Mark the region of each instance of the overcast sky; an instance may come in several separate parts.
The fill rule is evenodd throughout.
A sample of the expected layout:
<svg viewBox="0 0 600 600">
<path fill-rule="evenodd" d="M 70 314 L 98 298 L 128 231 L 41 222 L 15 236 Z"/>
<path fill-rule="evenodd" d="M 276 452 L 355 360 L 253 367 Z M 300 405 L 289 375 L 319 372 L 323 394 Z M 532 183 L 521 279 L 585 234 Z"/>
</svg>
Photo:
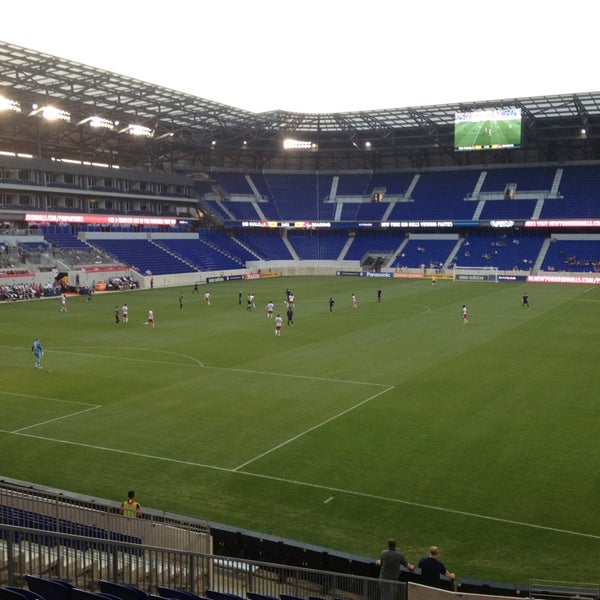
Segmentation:
<svg viewBox="0 0 600 600">
<path fill-rule="evenodd" d="M 255 112 L 279 109 L 302 112 L 337 112 L 402 107 L 555 94 L 600 91 L 594 0 L 503 0 L 497 3 L 486 0 L 301 0 L 102 0 L 30 0 L 5 11 L 0 23 L 1 40 Z"/>
</svg>

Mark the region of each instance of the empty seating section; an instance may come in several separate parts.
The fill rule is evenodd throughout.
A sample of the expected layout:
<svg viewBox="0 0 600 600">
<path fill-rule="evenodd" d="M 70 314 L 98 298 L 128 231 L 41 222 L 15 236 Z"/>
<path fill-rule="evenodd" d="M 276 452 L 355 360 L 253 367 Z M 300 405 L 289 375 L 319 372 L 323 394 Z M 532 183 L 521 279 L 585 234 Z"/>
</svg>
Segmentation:
<svg viewBox="0 0 600 600">
<path fill-rule="evenodd" d="M 163 249 L 145 239 L 94 239 L 93 244 L 141 273 L 149 273 L 155 275 L 173 273 L 180 273 L 193 272 L 197 269 L 187 264 L 181 259 L 168 253 Z"/>
<path fill-rule="evenodd" d="M 472 221 L 551 219 L 600 219 L 600 168 L 597 164 L 556 167 L 484 167 L 455 170 L 448 169 L 381 173 L 366 172 L 327 174 L 294 172 L 216 173 L 213 180 L 197 186 L 198 193 L 207 193 L 204 203 L 224 221 L 338 221 L 350 228 L 360 223 L 384 221 Z M 141 229 L 129 226 L 111 227 L 111 234 L 123 232 L 123 239 L 93 238 L 89 244 L 77 238 L 79 230 L 95 228 L 51 225 L 42 227 L 45 241 L 65 256 L 98 248 L 145 274 L 186 273 L 200 271 L 219 271 L 244 268 L 249 260 L 292 260 L 296 255 L 303 260 L 362 260 L 368 252 L 383 255 L 390 259 L 386 266 L 413 268 L 439 266 L 449 261 L 456 242 L 448 239 L 428 240 L 426 245 L 405 237 L 406 231 L 367 230 L 358 228 L 353 234 L 341 229 L 308 231 L 288 229 L 286 240 L 279 230 L 234 229 L 234 235 L 214 230 L 200 230 L 198 239 L 169 239 L 165 236 L 155 236 L 150 239 L 125 239 L 126 234 Z M 531 269 L 539 255 L 543 238 L 532 235 L 506 239 L 484 232 L 462 244 L 452 262 L 461 266 L 494 266 L 500 269 Z M 588 271 L 595 268 L 597 256 L 596 242 L 573 241 L 573 250 L 562 240 L 551 245 L 541 266 L 542 270 Z M 44 250 L 45 245 L 23 241 L 20 248 L 30 251 Z M 510 199 L 505 196 L 507 186 L 515 188 L 515 196 Z M 381 201 L 373 201 L 374 191 L 382 194 Z M 223 199 L 220 203 L 212 199 L 216 191 Z M 396 252 L 406 239 L 407 243 L 396 257 Z M 348 251 L 341 255 L 350 239 Z"/>
<path fill-rule="evenodd" d="M 250 233 L 248 232 L 238 233 L 237 236 L 241 242 L 249 248 L 264 260 L 292 260 L 292 256 L 288 248 L 285 244 L 278 231 L 272 232 Z"/>
<path fill-rule="evenodd" d="M 543 191 L 550 192 L 556 172 L 556 167 L 517 167 L 513 168 L 491 169 L 486 171 L 486 176 L 480 192 L 495 192 L 504 194 L 507 185 L 512 184 L 516 184 L 516 193 L 527 191 Z"/>
<path fill-rule="evenodd" d="M 4 505 L 0 505 L 0 522 L 8 524 L 51 532 L 58 532 L 67 534 L 97 538 L 101 540 L 126 542 L 131 543 L 141 543 L 140 539 L 103 528 L 79 523 L 65 519 L 58 518 L 19 508 Z M 92 544 L 88 542 L 80 542 L 76 540 L 66 540 L 61 544 L 85 550 L 92 546 L 96 548 L 105 548 L 105 543 Z M 54 536 L 44 536 L 40 534 L 40 539 L 34 540 L 48 546 L 52 546 L 56 543 Z M 27 539 L 32 540 L 31 535 Z"/>
<path fill-rule="evenodd" d="M 254 193 L 244 174 L 239 172 L 223 172 L 218 174 L 218 184 L 228 196 L 238 194 L 251 195 Z"/>
<path fill-rule="evenodd" d="M 383 220 L 384 213 L 388 209 L 389 205 L 386 203 L 381 203 L 365 202 L 361 203 L 353 202 L 344 202 L 341 215 L 341 221 L 379 221 Z"/>
<path fill-rule="evenodd" d="M 373 191 L 378 190 L 384 190 L 384 199 L 391 197 L 406 196 L 408 190 L 415 176 L 414 172 L 403 172 L 401 173 L 374 173 L 371 178 L 371 186 Z"/>
<path fill-rule="evenodd" d="M 441 268 L 450 255 L 457 243 L 457 239 L 411 239 L 402 249 L 401 253 L 396 256 L 391 265 L 394 268 Z"/>
<path fill-rule="evenodd" d="M 246 220 L 253 221 L 262 220 L 262 215 L 257 210 L 257 204 L 252 201 L 245 202 L 236 201 L 232 202 L 227 202 L 226 205 L 228 212 L 235 216 L 235 220 Z M 261 203 L 261 210 L 263 205 Z"/>
<path fill-rule="evenodd" d="M 299 220 L 312 221 L 317 219 L 319 197 L 329 195 L 330 188 L 319 189 L 319 177 L 315 174 L 269 174 L 264 176 L 269 190 L 270 201 L 274 203 L 277 208 L 277 212 L 281 220 L 297 221 Z"/>
<path fill-rule="evenodd" d="M 294 248 L 299 258 L 305 260 L 337 260 L 342 250 L 348 239 L 346 234 L 336 234 L 309 232 L 290 232 L 288 235 L 288 240 Z"/>
<path fill-rule="evenodd" d="M 600 272 L 600 240 L 566 240 L 553 238 L 546 252 L 541 268 L 546 271 L 587 272 Z"/>
<path fill-rule="evenodd" d="M 244 268 L 246 260 L 257 260 L 256 256 L 223 232 L 202 232 L 200 238 L 172 239 L 162 238 L 155 240 L 158 245 L 180 256 L 200 270 L 208 271 L 225 270 Z"/>
<path fill-rule="evenodd" d="M 479 217 L 482 220 L 502 220 L 506 219 L 517 220 L 527 220 L 533 217 L 537 201 L 535 200 L 516 200 L 487 200 Z"/>
<path fill-rule="evenodd" d="M 387 220 L 397 221 L 408 220 L 471 220 L 476 207 L 476 202 L 465 200 L 468 195 L 473 193 L 480 171 L 432 171 L 421 173 L 411 194 L 412 202 L 396 202 Z"/>
<path fill-rule="evenodd" d="M 50 244 L 62 250 L 90 250 L 90 247 L 71 233 L 70 227 L 51 226 L 47 227 L 43 227 L 42 230 L 45 240 Z"/>
<path fill-rule="evenodd" d="M 370 201 L 370 195 L 372 191 L 371 177 L 371 173 L 345 173 L 339 175 L 338 180 L 336 194 L 336 198 L 343 198 L 344 196 L 357 197 L 364 197 L 366 201 Z M 327 194 L 328 196 L 331 190 L 327 190 Z"/>
<path fill-rule="evenodd" d="M 344 258 L 347 260 L 356 260 L 361 261 L 367 253 L 386 255 L 391 255 L 396 251 L 405 239 L 404 234 L 390 235 L 385 235 L 374 233 L 363 233 L 358 231 Z"/>
<path fill-rule="evenodd" d="M 212 212 L 217 214 L 224 221 L 232 219 L 232 214 L 226 211 L 219 202 L 211 200 L 205 200 L 205 203 Z"/>
<path fill-rule="evenodd" d="M 485 266 L 496 267 L 501 270 L 530 270 L 541 251 L 544 240 L 543 236 L 510 236 L 482 236 L 470 237 L 465 240 L 454 257 L 454 264 L 463 267 L 478 267 Z"/>
<path fill-rule="evenodd" d="M 564 168 L 559 186 L 560 198 L 550 198 L 545 201 L 540 215 L 541 219 L 581 218 L 579 219 L 600 218 L 600 169 L 597 165 L 589 166 L 579 165 Z"/>
</svg>

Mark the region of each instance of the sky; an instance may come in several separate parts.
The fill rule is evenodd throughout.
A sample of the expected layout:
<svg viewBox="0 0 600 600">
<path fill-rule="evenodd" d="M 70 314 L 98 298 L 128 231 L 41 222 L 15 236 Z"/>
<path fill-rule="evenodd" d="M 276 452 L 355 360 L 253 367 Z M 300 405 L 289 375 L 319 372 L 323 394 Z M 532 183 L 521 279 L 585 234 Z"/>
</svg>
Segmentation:
<svg viewBox="0 0 600 600">
<path fill-rule="evenodd" d="M 301 0 L 51 0 L 28 0 L 0 19 L 0 40 L 254 112 L 277 110 L 316 113 L 357 111 L 600 91 L 600 71 L 595 64 L 598 53 L 593 20 L 595 0 L 504 0 L 498 3 L 487 0 Z"/>
</svg>

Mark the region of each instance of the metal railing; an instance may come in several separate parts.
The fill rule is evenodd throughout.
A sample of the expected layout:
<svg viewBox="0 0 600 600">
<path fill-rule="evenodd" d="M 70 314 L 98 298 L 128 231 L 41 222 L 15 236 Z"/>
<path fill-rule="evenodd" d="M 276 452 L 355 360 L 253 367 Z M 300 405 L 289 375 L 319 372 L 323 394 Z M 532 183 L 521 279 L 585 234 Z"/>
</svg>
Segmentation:
<svg viewBox="0 0 600 600">
<path fill-rule="evenodd" d="M 376 579 L 255 561 L 249 561 L 203 553 L 155 547 L 144 544 L 53 532 L 10 525 L 0 525 L 0 586 L 24 586 L 26 575 L 64 580 L 82 589 L 97 591 L 99 579 L 132 585 L 155 595 L 159 586 L 184 590 L 203 596 L 208 589 L 245 597 L 249 591 L 276 597 L 286 594 L 300 597 L 341 598 L 348 600 L 379 600 L 381 581 Z M 407 584 L 402 582 L 385 582 L 386 591 L 391 593 L 390 598 L 406 600 Z"/>
</svg>

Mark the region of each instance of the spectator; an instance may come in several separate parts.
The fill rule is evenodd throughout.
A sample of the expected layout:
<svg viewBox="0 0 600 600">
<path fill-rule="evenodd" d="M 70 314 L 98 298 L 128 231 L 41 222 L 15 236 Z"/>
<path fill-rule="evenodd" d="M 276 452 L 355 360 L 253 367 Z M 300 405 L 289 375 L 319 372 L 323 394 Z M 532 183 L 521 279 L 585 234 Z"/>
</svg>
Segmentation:
<svg viewBox="0 0 600 600">
<path fill-rule="evenodd" d="M 443 575 L 451 580 L 455 580 L 455 573 L 448 571 L 442 562 L 438 559 L 439 553 L 439 548 L 436 546 L 431 546 L 428 556 L 421 559 L 418 565 L 421 570 L 421 583 L 431 587 L 441 587 L 441 576 Z"/>
<path fill-rule="evenodd" d="M 381 556 L 377 563 L 381 568 L 379 578 L 384 581 L 391 581 L 398 582 L 402 565 L 410 571 L 414 570 L 414 565 L 408 562 L 404 555 L 396 549 L 396 539 L 390 538 L 388 541 L 388 548 L 381 553 Z M 395 597 L 398 586 L 394 584 L 382 583 L 380 585 L 382 600 L 391 600 Z"/>
</svg>

